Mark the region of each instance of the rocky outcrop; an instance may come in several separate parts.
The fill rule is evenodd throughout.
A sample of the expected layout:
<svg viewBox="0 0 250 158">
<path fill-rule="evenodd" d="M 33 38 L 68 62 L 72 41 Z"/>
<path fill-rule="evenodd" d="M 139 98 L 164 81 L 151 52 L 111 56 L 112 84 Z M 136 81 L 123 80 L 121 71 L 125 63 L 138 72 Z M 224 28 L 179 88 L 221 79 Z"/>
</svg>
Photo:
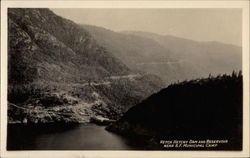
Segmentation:
<svg viewBox="0 0 250 158">
<path fill-rule="evenodd" d="M 107 124 L 112 121 L 106 118 L 112 118 L 112 112 L 103 101 L 99 98 L 95 98 L 95 101 L 91 102 L 85 102 L 79 98 L 75 98 L 64 93 L 58 94 L 49 93 L 39 98 L 33 98 L 24 102 L 26 103 L 18 104 L 8 103 L 9 107 L 8 112 L 9 123 L 13 124 L 14 123 L 36 123 L 34 124 L 43 123 L 88 123 L 92 122 L 92 118 L 97 118 L 96 115 L 105 120 L 99 119 L 102 124 Z M 98 111 L 96 107 L 100 106 L 103 108 L 106 107 L 105 111 Z M 114 117 L 118 114 L 113 112 Z"/>
<path fill-rule="evenodd" d="M 91 117 L 90 120 L 90 122 L 94 123 L 98 125 L 106 125 L 104 126 L 109 125 L 110 125 L 110 124 L 115 122 L 115 120 L 111 120 L 107 118 L 105 118 L 101 116 L 94 116 L 96 117 Z"/>
</svg>

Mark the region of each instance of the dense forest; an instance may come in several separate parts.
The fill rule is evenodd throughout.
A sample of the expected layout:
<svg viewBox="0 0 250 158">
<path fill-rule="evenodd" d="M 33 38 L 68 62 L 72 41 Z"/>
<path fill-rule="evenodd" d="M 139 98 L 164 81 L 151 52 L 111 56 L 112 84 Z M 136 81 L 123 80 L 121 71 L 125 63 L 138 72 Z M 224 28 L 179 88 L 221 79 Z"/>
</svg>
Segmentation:
<svg viewBox="0 0 250 158">
<path fill-rule="evenodd" d="M 227 145 L 237 144 L 241 147 L 239 140 L 241 140 L 242 134 L 242 76 L 241 72 L 238 73 L 234 72 L 230 75 L 219 75 L 215 77 L 211 76 L 204 78 L 176 83 L 168 86 L 167 88 L 163 89 L 159 92 L 152 95 L 140 103 L 128 110 L 122 118 L 114 124 L 106 128 L 110 131 L 116 132 L 125 135 L 129 135 L 131 136 L 136 135 L 159 139 L 168 139 L 172 138 L 179 139 L 183 138 L 198 139 L 212 138 L 217 139 L 227 139 L 231 142 Z"/>
</svg>

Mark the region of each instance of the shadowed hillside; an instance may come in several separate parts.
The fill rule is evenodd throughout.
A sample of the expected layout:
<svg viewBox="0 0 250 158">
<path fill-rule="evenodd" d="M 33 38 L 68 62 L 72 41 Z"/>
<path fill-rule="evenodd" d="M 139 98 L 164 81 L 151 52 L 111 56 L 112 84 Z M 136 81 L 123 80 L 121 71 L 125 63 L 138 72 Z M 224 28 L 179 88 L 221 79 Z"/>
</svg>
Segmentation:
<svg viewBox="0 0 250 158">
<path fill-rule="evenodd" d="M 235 72 L 231 75 L 221 75 L 216 77 L 212 77 L 194 80 L 186 81 L 179 83 L 173 84 L 164 89 L 159 92 L 152 95 L 140 103 L 128 110 L 120 120 L 107 128 L 108 130 L 125 135 L 132 136 L 134 135 L 148 137 L 147 140 L 153 139 L 154 141 L 149 143 L 153 149 L 159 149 L 163 147 L 158 144 L 159 140 L 188 139 L 225 139 L 230 142 L 224 146 L 237 150 L 241 149 L 242 129 L 242 77 L 241 73 L 237 74 Z"/>
</svg>

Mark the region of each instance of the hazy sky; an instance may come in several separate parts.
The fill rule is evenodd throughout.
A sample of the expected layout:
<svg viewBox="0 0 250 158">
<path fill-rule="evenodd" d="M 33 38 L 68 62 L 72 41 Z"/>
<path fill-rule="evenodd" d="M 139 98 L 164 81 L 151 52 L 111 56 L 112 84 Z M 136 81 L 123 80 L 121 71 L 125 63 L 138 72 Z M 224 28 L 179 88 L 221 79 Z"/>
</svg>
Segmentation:
<svg viewBox="0 0 250 158">
<path fill-rule="evenodd" d="M 118 31 L 129 30 L 144 31 L 156 33 L 164 35 L 171 35 L 195 40 L 200 41 L 218 41 L 237 45 L 241 46 L 242 21 L 241 10 L 239 9 L 52 9 L 56 14 L 72 20 L 77 23 L 94 25 L 104 27 L 111 30 Z"/>
</svg>

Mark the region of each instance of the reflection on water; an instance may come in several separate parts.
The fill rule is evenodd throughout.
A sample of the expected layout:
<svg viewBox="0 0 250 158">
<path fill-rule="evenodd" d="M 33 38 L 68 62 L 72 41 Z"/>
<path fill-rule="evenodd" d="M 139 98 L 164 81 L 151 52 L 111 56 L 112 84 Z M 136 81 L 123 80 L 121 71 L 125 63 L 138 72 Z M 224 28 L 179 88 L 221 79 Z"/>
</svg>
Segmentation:
<svg viewBox="0 0 250 158">
<path fill-rule="evenodd" d="M 82 124 L 78 125 L 67 125 L 63 124 L 59 125 L 52 125 L 45 124 L 47 125 L 8 125 L 8 129 L 7 148 L 9 150 L 143 150 L 143 143 L 139 141 L 132 140 L 122 136 L 106 131 L 104 126 L 99 126 L 91 124 L 86 125 Z"/>
</svg>

